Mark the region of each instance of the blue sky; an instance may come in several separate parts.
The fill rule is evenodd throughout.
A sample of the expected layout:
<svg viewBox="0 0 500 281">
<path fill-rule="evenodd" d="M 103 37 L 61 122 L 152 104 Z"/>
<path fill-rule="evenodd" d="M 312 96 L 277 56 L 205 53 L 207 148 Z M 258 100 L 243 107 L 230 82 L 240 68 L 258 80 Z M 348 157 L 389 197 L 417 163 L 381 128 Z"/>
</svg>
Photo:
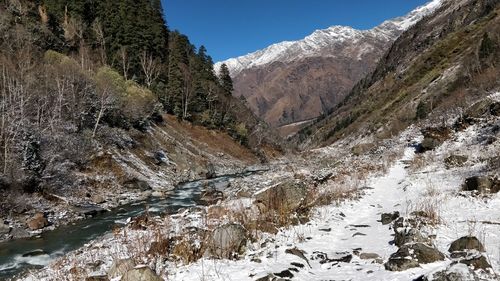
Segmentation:
<svg viewBox="0 0 500 281">
<path fill-rule="evenodd" d="M 385 0 L 381 1 L 373 0 L 162 0 L 168 25 L 172 30 L 176 29 L 189 36 L 191 42 L 197 46 L 205 45 L 214 61 L 218 61 L 246 54 L 264 48 L 271 44 L 287 40 L 296 40 L 301 39 L 318 29 L 326 28 L 333 25 L 347 25 L 360 29 L 368 29 L 377 25 L 387 19 L 403 15 L 417 7 L 426 3 L 426 0 Z"/>
</svg>

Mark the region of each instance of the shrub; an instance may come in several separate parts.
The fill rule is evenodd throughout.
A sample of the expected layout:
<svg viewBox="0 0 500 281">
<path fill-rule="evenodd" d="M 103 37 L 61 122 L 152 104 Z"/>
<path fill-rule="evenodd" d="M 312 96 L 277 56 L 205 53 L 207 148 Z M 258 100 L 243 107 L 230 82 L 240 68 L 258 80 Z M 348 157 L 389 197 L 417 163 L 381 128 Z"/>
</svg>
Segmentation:
<svg viewBox="0 0 500 281">
<path fill-rule="evenodd" d="M 111 103 L 110 106 L 111 109 L 107 115 L 106 121 L 112 126 L 127 128 L 131 126 L 141 129 L 145 127 L 149 118 L 160 110 L 160 106 L 155 95 L 150 90 L 143 88 L 135 82 L 131 81 L 127 81 L 116 71 L 108 67 L 103 67 L 98 70 L 95 78 L 98 92 L 102 95 L 109 95 Z"/>
</svg>

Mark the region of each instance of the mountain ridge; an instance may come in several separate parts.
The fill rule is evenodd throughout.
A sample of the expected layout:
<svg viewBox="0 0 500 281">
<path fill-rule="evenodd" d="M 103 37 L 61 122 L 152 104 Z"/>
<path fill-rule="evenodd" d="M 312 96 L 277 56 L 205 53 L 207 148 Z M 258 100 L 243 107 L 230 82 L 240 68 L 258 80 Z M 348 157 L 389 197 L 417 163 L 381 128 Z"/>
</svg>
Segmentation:
<svg viewBox="0 0 500 281">
<path fill-rule="evenodd" d="M 294 41 L 284 41 L 273 44 L 267 47 L 245 55 L 215 63 L 214 67 L 217 71 L 224 62 L 228 67 L 232 76 L 235 77 L 245 69 L 266 65 L 276 61 L 287 62 L 304 58 L 314 56 L 314 52 L 328 44 L 340 42 L 351 39 L 355 40 L 362 36 L 373 36 L 379 35 L 388 39 L 394 40 L 399 34 L 395 33 L 404 31 L 417 22 L 425 16 L 431 13 L 442 4 L 442 0 L 434 0 L 424 5 L 416 8 L 405 16 L 399 17 L 384 21 L 381 24 L 370 29 L 363 30 L 355 29 L 349 26 L 334 25 L 324 29 L 320 29 L 316 30 L 303 39 Z M 301 50 L 305 52 L 302 54 L 298 53 Z"/>
<path fill-rule="evenodd" d="M 249 55 L 229 60 L 226 64 L 233 79 L 234 90 L 233 95 L 240 98 L 244 98 L 252 112 L 265 121 L 272 127 L 279 128 L 283 125 L 320 117 L 329 113 L 348 93 L 356 83 L 366 75 L 370 73 L 392 44 L 405 30 L 438 8 L 443 0 L 435 0 L 416 9 L 404 16 L 385 21 L 377 27 L 367 30 L 357 30 L 351 27 L 341 26 L 335 26 L 325 29 L 316 31 L 299 41 L 288 41 L 272 45 Z M 277 129 L 283 137 L 295 134 L 303 125 L 298 125 L 294 128 L 288 126 L 286 130 Z M 214 68 L 220 67 L 221 63 L 217 63 Z"/>
</svg>

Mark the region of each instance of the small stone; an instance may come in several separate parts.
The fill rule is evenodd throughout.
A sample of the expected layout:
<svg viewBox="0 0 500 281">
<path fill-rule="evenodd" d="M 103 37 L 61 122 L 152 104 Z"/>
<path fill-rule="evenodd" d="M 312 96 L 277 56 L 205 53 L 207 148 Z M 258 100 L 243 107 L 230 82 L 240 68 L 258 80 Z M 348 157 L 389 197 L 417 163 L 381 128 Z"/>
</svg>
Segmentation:
<svg viewBox="0 0 500 281">
<path fill-rule="evenodd" d="M 283 278 L 293 278 L 294 276 L 294 274 L 289 270 L 286 270 L 282 271 L 278 273 L 274 273 L 275 276 Z"/>
<path fill-rule="evenodd" d="M 400 215 L 398 211 L 391 213 L 385 213 L 381 214 L 381 222 L 384 226 L 385 225 L 389 224 L 398 218 L 399 218 Z"/>
<path fill-rule="evenodd" d="M 364 260 L 371 259 L 377 259 L 381 257 L 378 254 L 374 253 L 362 253 L 359 255 L 360 259 Z"/>
</svg>

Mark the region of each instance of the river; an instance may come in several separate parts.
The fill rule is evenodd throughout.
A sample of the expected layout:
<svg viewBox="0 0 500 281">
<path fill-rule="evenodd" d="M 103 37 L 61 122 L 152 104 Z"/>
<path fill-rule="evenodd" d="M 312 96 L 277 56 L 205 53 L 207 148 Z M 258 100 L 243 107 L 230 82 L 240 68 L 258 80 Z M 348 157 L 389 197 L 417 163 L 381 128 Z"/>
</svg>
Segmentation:
<svg viewBox="0 0 500 281">
<path fill-rule="evenodd" d="M 231 178 L 247 176 L 259 171 L 251 171 L 246 173 L 222 176 L 213 179 L 189 182 L 180 184 L 165 198 L 153 198 L 143 201 L 121 206 L 109 212 L 86 219 L 42 233 L 39 237 L 35 237 L 24 239 L 18 239 L 6 242 L 0 244 L 0 280 L 11 278 L 29 269 L 43 268 L 55 259 L 81 247 L 93 240 L 111 231 L 115 225 L 124 225 L 129 218 L 136 217 L 144 213 L 147 206 L 150 214 L 172 214 L 177 212 L 181 209 L 196 206 L 201 194 L 203 186 L 212 185 L 223 188 Z"/>
</svg>

